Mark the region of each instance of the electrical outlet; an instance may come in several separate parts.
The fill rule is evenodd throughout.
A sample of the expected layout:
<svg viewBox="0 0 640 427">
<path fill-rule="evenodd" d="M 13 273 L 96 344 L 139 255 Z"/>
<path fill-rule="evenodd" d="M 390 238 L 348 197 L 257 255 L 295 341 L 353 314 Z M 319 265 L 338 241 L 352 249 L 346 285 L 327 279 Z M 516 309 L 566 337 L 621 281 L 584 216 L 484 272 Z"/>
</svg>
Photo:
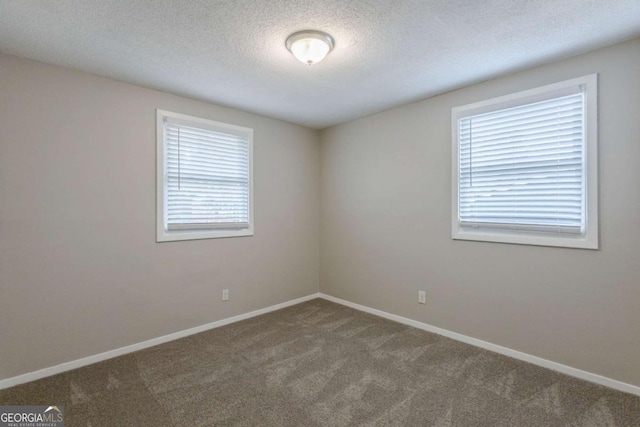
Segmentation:
<svg viewBox="0 0 640 427">
<path fill-rule="evenodd" d="M 222 292 L 222 300 L 225 301 L 229 300 L 229 291 L 228 289 L 224 289 Z"/>
<path fill-rule="evenodd" d="M 424 291 L 418 291 L 418 302 L 421 304 L 426 304 L 426 292 Z"/>
</svg>

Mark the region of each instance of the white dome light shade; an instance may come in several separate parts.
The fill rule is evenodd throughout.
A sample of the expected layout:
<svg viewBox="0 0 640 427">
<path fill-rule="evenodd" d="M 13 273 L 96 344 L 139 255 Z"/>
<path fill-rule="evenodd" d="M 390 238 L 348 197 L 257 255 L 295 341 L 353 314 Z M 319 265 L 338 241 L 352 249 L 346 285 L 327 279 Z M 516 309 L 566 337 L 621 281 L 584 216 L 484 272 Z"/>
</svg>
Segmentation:
<svg viewBox="0 0 640 427">
<path fill-rule="evenodd" d="M 286 41 L 286 46 L 299 61 L 309 65 L 319 62 L 333 49 L 334 45 L 333 39 L 330 35 L 323 32 L 310 30 L 305 30 L 293 34 L 288 37 Z"/>
</svg>

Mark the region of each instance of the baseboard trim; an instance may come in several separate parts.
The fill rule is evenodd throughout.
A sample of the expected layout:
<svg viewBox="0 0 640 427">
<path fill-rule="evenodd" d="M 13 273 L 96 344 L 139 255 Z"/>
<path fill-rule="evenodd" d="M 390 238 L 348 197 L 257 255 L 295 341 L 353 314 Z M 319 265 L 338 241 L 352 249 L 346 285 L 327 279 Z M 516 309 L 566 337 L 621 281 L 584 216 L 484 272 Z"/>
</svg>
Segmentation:
<svg viewBox="0 0 640 427">
<path fill-rule="evenodd" d="M 320 298 L 400 323 L 437 334 L 507 356 L 614 389 L 624 392 L 640 396 L 640 387 L 555 362 L 495 344 L 444 329 L 428 324 L 341 299 L 327 294 L 315 293 L 306 296 L 250 312 L 223 319 L 199 326 L 116 349 L 64 363 L 51 367 L 5 379 L 0 380 L 0 390 L 61 373 L 175 340 L 209 330 L 254 317 L 314 299 Z"/>
<path fill-rule="evenodd" d="M 507 356 L 591 382 L 624 392 L 640 396 L 640 387 L 582 370 L 525 353 L 468 336 L 414 320 L 355 303 L 326 294 L 320 293 L 320 298 L 400 323 L 450 338 L 462 342 Z"/>
<path fill-rule="evenodd" d="M 17 385 L 33 381 L 92 364 L 154 346 L 175 340 L 212 329 L 254 317 L 294 305 L 320 297 L 319 292 L 306 296 L 274 305 L 250 312 L 238 315 L 181 331 L 148 340 L 116 349 L 64 363 L 51 367 L 1 380 L 0 381 L 0 389 L 8 388 Z"/>
</svg>

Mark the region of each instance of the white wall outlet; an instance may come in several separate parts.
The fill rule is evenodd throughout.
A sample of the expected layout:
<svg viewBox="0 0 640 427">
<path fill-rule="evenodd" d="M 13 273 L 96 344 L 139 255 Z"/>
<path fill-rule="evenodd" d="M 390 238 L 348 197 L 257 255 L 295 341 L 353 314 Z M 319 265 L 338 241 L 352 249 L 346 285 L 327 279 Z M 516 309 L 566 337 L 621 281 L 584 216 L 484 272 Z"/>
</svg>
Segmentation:
<svg viewBox="0 0 640 427">
<path fill-rule="evenodd" d="M 222 300 L 225 301 L 229 300 L 229 291 L 228 289 L 224 289 L 223 291 L 222 289 Z"/>
<path fill-rule="evenodd" d="M 424 291 L 418 291 L 418 302 L 421 304 L 426 304 L 426 292 Z"/>
</svg>

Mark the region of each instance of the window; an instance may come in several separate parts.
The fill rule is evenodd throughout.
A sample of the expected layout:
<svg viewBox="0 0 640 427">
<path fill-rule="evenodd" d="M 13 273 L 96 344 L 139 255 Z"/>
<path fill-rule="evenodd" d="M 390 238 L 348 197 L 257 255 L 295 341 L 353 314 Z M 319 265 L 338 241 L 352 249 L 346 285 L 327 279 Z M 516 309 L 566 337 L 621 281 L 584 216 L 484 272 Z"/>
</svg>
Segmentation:
<svg viewBox="0 0 640 427">
<path fill-rule="evenodd" d="M 157 109 L 157 242 L 253 235 L 252 170 L 252 148 L 253 130 L 246 128 L 164 111 Z"/>
<path fill-rule="evenodd" d="M 453 138 L 452 238 L 456 239 L 594 249 L 598 249 L 597 190 L 597 74 L 587 76 L 507 96 L 452 109 L 452 133 Z"/>
</svg>

